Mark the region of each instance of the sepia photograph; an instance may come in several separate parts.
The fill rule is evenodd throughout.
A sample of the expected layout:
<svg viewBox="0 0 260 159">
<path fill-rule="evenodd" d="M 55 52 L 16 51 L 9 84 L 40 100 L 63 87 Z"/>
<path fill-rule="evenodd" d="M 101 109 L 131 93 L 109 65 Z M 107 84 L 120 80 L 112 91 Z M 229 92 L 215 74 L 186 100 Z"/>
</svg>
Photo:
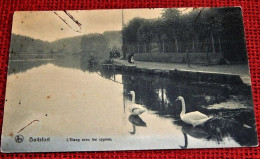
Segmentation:
<svg viewBox="0 0 260 159">
<path fill-rule="evenodd" d="M 242 12 L 241 7 L 224 7 L 220 8 L 171 8 L 137 9 L 83 10 L 47 11 L 15 11 L 13 17 L 5 100 L 1 147 L 1 152 L 51 152 L 137 150 L 213 148 L 240 147 L 254 147 L 258 145 L 250 76 L 244 31 Z"/>
</svg>

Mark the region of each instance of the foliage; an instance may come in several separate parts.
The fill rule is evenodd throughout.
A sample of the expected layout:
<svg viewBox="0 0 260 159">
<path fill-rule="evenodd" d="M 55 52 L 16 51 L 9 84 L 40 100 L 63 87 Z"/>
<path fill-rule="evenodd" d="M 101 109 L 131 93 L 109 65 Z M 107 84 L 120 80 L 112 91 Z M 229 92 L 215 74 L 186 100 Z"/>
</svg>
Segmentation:
<svg viewBox="0 0 260 159">
<path fill-rule="evenodd" d="M 92 34 L 82 37 L 81 43 L 81 47 L 84 54 L 92 54 L 98 57 L 103 55 L 103 53 L 107 53 L 108 55 L 108 43 L 107 39 L 106 39 L 100 34 Z"/>
<path fill-rule="evenodd" d="M 24 53 L 37 54 L 49 52 L 51 47 L 49 42 L 44 41 L 32 38 L 27 36 L 23 36 L 14 34 L 12 34 L 11 46 L 10 50 L 12 54 L 20 54 Z"/>
<path fill-rule="evenodd" d="M 139 29 L 147 20 L 140 18 L 133 18 L 135 19 L 131 20 L 127 26 L 123 28 L 122 34 L 123 32 L 123 37 L 124 41 L 128 41 L 126 42 L 130 44 L 132 43 L 136 43 L 137 42 L 139 38 L 137 37 L 139 37 L 138 32 Z"/>
<path fill-rule="evenodd" d="M 225 58 L 232 59 L 236 59 L 240 57 L 244 57 L 246 55 L 245 51 L 243 37 L 243 26 L 241 14 L 241 9 L 237 7 L 235 8 L 195 8 L 190 12 L 185 14 L 181 12 L 177 9 L 164 9 L 161 17 L 157 19 L 147 19 L 135 18 L 128 23 L 124 28 L 122 32 L 124 39 L 124 45 L 140 44 L 144 43 L 146 44 L 167 42 L 168 43 L 177 44 L 175 45 L 182 44 L 185 48 L 184 44 L 189 44 L 190 46 L 186 48 L 192 49 L 191 48 L 192 43 L 207 43 L 207 46 L 203 46 L 195 45 L 195 50 L 207 50 L 212 51 L 212 38 L 215 44 L 215 48 L 218 51 L 223 51 Z M 233 45 L 231 50 L 228 46 Z M 220 41 L 221 42 L 222 49 L 219 45 Z"/>
</svg>

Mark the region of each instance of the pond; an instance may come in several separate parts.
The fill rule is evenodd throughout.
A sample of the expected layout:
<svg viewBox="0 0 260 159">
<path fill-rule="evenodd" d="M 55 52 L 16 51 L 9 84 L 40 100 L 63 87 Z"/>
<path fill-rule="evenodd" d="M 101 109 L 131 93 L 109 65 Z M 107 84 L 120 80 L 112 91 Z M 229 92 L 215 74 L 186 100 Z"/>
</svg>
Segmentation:
<svg viewBox="0 0 260 159">
<path fill-rule="evenodd" d="M 187 79 L 180 79 L 172 77 L 161 77 L 156 75 L 126 72 L 122 71 L 111 70 L 104 67 L 90 67 L 88 62 L 81 57 L 73 56 L 50 60 L 34 60 L 14 61 L 10 60 L 9 65 L 4 122 L 5 130 L 4 135 L 8 136 L 10 133 L 17 132 L 25 125 L 34 120 L 40 121 L 32 124 L 20 132 L 26 136 L 79 136 L 77 137 L 109 136 L 113 138 L 120 137 L 130 139 L 141 139 L 157 140 L 158 145 L 169 144 L 171 148 L 203 148 L 253 146 L 257 144 L 257 140 L 251 90 L 242 85 L 236 85 L 221 83 L 209 83 Z M 201 126 L 194 127 L 181 121 L 180 117 L 181 107 L 181 101 L 174 101 L 178 96 L 182 96 L 186 100 L 186 112 L 199 111 L 213 118 Z M 132 99 L 128 94 L 131 90 L 135 92 L 135 103 L 144 107 L 146 111 L 139 116 L 131 114 L 128 109 Z M 147 147 L 156 148 L 156 145 L 146 145 Z M 167 142 L 160 142 L 160 139 L 167 139 Z M 167 147 L 160 146 L 162 149 Z"/>
</svg>

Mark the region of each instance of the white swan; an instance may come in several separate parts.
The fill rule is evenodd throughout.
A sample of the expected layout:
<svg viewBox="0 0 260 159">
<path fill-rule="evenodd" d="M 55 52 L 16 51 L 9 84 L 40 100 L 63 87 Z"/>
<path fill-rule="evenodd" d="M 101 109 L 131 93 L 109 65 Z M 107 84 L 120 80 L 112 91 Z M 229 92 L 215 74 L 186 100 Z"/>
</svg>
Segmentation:
<svg viewBox="0 0 260 159">
<path fill-rule="evenodd" d="M 194 126 L 201 125 L 208 121 L 208 120 L 213 117 L 208 117 L 208 116 L 198 111 L 190 112 L 185 114 L 186 110 L 184 98 L 181 96 L 180 96 L 174 101 L 180 100 L 182 104 L 182 110 L 180 116 L 180 117 L 185 123 L 190 124 Z"/>
<path fill-rule="evenodd" d="M 135 103 L 135 92 L 133 91 L 131 91 L 127 94 L 129 94 L 133 97 L 132 98 L 130 105 L 128 107 L 129 112 L 134 115 L 139 115 L 146 111 L 142 106 Z"/>
</svg>

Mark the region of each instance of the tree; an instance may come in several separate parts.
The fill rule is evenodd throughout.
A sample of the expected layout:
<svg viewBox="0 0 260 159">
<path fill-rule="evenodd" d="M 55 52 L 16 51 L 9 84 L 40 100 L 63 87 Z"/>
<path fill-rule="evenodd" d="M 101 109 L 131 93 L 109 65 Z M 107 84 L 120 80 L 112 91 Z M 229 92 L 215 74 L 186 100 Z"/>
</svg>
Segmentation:
<svg viewBox="0 0 260 159">
<path fill-rule="evenodd" d="M 123 35 L 124 42 L 126 42 L 128 44 L 133 44 L 137 42 L 139 38 L 138 31 L 140 27 L 143 23 L 145 23 L 146 20 L 142 18 L 134 18 L 134 19 L 130 21 L 128 25 L 124 27 L 122 31 Z"/>
<path fill-rule="evenodd" d="M 224 53 L 224 57 L 230 60 L 246 60 L 246 56 L 244 39 L 243 24 L 241 15 L 241 8 L 236 7 L 234 8 L 199 8 L 185 14 L 181 14 L 179 10 L 175 9 L 165 9 L 163 12 L 161 17 L 157 19 L 149 19 L 135 18 L 130 21 L 128 25 L 123 28 L 123 36 L 125 41 L 124 46 L 140 43 L 150 44 L 153 43 L 160 43 L 164 51 L 164 41 L 171 45 L 165 50 L 174 51 L 173 45 L 176 52 L 185 51 L 187 50 L 197 52 L 220 52 Z"/>
<path fill-rule="evenodd" d="M 94 54 L 92 55 L 95 56 L 99 58 L 108 58 L 108 52 L 109 48 L 108 41 L 103 35 L 99 34 L 90 34 L 86 36 L 83 36 L 81 42 L 81 47 L 84 54 L 84 56 L 90 57 L 89 56 L 90 54 Z"/>
<path fill-rule="evenodd" d="M 138 28 L 138 42 L 143 43 L 143 42 L 147 44 L 150 44 L 154 39 L 154 23 L 150 20 L 145 20 L 143 24 Z"/>
</svg>

